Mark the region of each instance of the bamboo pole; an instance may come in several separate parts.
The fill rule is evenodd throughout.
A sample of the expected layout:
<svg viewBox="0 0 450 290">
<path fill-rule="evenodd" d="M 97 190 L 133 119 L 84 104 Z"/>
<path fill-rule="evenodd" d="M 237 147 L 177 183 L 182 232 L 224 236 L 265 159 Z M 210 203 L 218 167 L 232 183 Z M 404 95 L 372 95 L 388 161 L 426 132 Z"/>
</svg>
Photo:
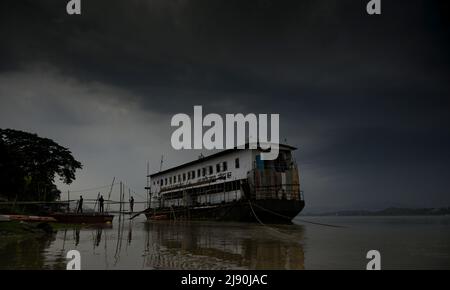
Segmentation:
<svg viewBox="0 0 450 290">
<path fill-rule="evenodd" d="M 150 198 L 150 187 L 149 170 L 149 161 L 147 161 L 147 202 L 149 209 L 151 205 L 150 204 L 151 199 Z"/>
<path fill-rule="evenodd" d="M 113 181 L 112 181 L 110 189 L 108 195 L 108 200 L 112 199 L 111 198 L 111 195 L 112 193 L 115 180 L 115 177 L 113 177 Z M 106 212 L 109 212 L 109 203 L 108 203 Z"/>
<path fill-rule="evenodd" d="M 68 190 L 67 193 L 67 212 L 70 212 L 70 190 Z"/>
<path fill-rule="evenodd" d="M 122 209 L 122 182 L 120 182 L 119 197 L 119 213 L 121 213 Z"/>
<path fill-rule="evenodd" d="M 125 210 L 125 200 L 124 202 L 125 198 L 124 200 L 125 194 L 125 186 L 123 183 L 122 196 L 122 213 L 120 214 L 123 214 Z"/>
<path fill-rule="evenodd" d="M 123 213 L 125 213 L 125 185 L 123 185 L 122 197 L 123 207 Z"/>
<path fill-rule="evenodd" d="M 100 192 L 98 192 L 97 198 L 94 205 L 94 213 L 96 210 L 96 208 L 99 201 L 100 196 Z"/>
</svg>

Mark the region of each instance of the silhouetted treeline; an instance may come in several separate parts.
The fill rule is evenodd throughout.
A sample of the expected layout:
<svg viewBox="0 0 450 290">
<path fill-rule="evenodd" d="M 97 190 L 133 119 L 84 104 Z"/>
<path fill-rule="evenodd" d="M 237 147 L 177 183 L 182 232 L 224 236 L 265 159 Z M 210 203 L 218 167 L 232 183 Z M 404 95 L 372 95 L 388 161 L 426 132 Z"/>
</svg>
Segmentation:
<svg viewBox="0 0 450 290">
<path fill-rule="evenodd" d="M 42 138 L 35 134 L 11 129 L 0 129 L 0 195 L 10 200 L 39 200 L 52 201 L 60 197 L 60 192 L 54 184 L 55 178 L 59 177 L 64 183 L 69 184 L 75 179 L 75 171 L 82 168 L 81 163 L 74 159 L 71 152 L 50 139 L 46 138 Z"/>
</svg>

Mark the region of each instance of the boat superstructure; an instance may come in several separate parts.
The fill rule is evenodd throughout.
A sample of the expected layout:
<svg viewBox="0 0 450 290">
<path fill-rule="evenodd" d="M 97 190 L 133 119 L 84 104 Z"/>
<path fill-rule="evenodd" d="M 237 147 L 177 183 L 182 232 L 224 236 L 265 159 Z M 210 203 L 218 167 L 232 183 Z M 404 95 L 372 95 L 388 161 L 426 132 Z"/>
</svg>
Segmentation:
<svg viewBox="0 0 450 290">
<path fill-rule="evenodd" d="M 291 152 L 297 148 L 287 145 L 279 144 L 279 154 L 276 160 L 261 160 L 261 153 L 265 152 L 258 146 L 251 147 L 248 143 L 244 149 L 236 148 L 225 150 L 172 168 L 149 175 L 150 181 L 148 188 L 151 194 L 151 202 L 146 214 L 148 219 L 208 220 L 253 221 L 276 223 L 288 223 L 304 208 L 305 203 L 300 189 L 299 170 Z"/>
</svg>

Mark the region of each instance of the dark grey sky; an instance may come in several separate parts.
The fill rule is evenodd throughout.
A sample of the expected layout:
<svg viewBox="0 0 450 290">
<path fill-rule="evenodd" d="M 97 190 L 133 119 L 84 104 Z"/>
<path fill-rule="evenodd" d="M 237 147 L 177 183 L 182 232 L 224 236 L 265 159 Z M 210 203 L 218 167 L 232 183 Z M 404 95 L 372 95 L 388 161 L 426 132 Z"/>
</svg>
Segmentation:
<svg viewBox="0 0 450 290">
<path fill-rule="evenodd" d="M 0 126 L 31 131 L 51 138 L 68 147 L 85 166 L 71 190 L 108 184 L 114 175 L 139 192 L 144 192 L 146 160 L 151 161 L 151 170 L 158 170 L 160 155 L 165 154 L 164 168 L 195 158 L 198 152 L 174 152 L 170 146 L 170 117 L 179 112 L 192 113 L 192 105 L 203 105 L 205 112 L 234 113 L 242 112 L 279 113 L 282 137 L 299 148 L 296 157 L 302 169 L 302 179 L 309 210 L 376 208 L 388 206 L 446 206 L 450 204 L 450 153 L 450 54 L 448 1 L 382 1 L 383 15 L 369 17 L 365 12 L 366 0 L 271 1 L 267 0 L 177 0 L 136 0 L 82 1 L 82 16 L 65 15 L 65 0 L 3 0 L 0 5 Z"/>
</svg>

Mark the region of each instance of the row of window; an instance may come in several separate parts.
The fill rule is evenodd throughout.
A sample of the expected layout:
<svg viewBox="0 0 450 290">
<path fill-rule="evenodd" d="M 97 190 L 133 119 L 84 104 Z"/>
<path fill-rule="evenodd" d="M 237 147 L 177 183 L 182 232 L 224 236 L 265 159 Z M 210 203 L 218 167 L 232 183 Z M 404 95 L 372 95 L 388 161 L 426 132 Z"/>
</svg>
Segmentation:
<svg viewBox="0 0 450 290">
<path fill-rule="evenodd" d="M 159 185 L 161 186 L 173 184 L 192 179 L 203 177 L 214 174 L 214 169 L 212 165 L 199 169 L 190 171 L 189 172 L 176 175 L 155 181 L 153 181 L 153 185 Z M 216 164 L 216 173 L 224 172 L 228 170 L 228 165 L 226 161 L 221 163 Z M 235 158 L 235 168 L 239 168 L 240 166 L 239 162 L 239 158 Z"/>
<path fill-rule="evenodd" d="M 189 196 L 193 196 L 208 195 L 227 192 L 236 191 L 240 190 L 241 186 L 240 184 L 241 180 L 235 180 L 233 181 L 229 181 L 224 183 L 216 184 L 211 185 L 197 188 L 189 188 L 186 190 L 181 190 L 174 192 L 166 193 L 163 198 L 169 200 L 172 199 L 183 198 L 185 192 Z"/>
</svg>

